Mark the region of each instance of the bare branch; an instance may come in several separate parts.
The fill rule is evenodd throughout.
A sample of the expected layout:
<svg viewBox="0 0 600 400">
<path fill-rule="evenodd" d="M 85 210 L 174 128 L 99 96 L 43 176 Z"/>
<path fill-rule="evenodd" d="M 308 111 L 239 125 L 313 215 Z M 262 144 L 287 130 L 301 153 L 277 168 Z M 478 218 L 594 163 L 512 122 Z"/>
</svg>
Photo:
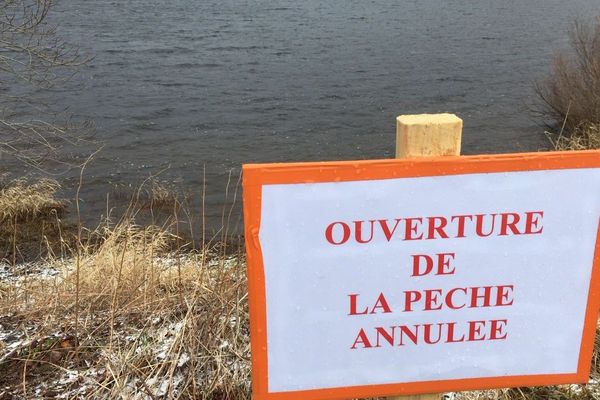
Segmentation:
<svg viewBox="0 0 600 400">
<path fill-rule="evenodd" d="M 56 163 L 68 165 L 61 153 L 66 147 L 73 147 L 80 142 L 84 134 L 90 133 L 91 125 L 82 126 L 72 123 L 68 115 L 63 115 L 36 100 L 37 92 L 55 87 L 71 76 L 74 69 L 87 61 L 80 53 L 78 49 L 68 44 L 58 36 L 56 27 L 48 24 L 47 17 L 52 8 L 52 0 L 0 0 L 0 90 L 3 86 L 19 93 L 33 90 L 33 95 L 10 97 L 6 95 L 0 95 L 0 156 L 9 156 L 29 166 L 40 169 L 45 160 L 51 160 Z"/>
<path fill-rule="evenodd" d="M 565 131 L 567 136 L 581 132 L 581 126 L 600 123 L 600 17 L 593 22 L 577 20 L 573 25 L 570 32 L 571 54 L 559 54 L 555 57 L 552 71 L 545 80 L 536 84 L 535 89 L 541 101 L 542 105 L 540 110 L 541 114 L 549 120 L 553 126 L 559 127 L 564 123 Z"/>
</svg>

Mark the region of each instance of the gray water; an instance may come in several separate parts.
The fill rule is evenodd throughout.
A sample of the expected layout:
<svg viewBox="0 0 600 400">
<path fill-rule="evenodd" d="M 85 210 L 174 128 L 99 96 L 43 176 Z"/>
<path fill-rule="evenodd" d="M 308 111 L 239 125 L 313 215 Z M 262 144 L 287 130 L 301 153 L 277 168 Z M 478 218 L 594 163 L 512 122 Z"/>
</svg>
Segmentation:
<svg viewBox="0 0 600 400">
<path fill-rule="evenodd" d="M 542 127 L 529 110 L 535 99 L 531 83 L 546 75 L 554 51 L 568 47 L 567 29 L 576 17 L 600 14 L 599 0 L 478 0 L 365 1 L 361 0 L 255 0 L 132 0 L 114 1 L 62 0 L 51 17 L 64 37 L 94 58 L 65 89 L 52 94 L 56 102 L 67 107 L 77 117 L 96 121 L 96 138 L 106 146 L 87 168 L 83 196 L 87 210 L 102 209 L 106 192 L 112 184 L 134 183 L 167 167 L 161 177 L 190 190 L 201 191 L 204 167 L 208 184 L 207 205 L 212 216 L 219 215 L 228 170 L 237 173 L 242 163 L 383 158 L 393 158 L 396 114 L 453 112 L 464 119 L 463 154 L 535 151 L 548 147 Z"/>
</svg>

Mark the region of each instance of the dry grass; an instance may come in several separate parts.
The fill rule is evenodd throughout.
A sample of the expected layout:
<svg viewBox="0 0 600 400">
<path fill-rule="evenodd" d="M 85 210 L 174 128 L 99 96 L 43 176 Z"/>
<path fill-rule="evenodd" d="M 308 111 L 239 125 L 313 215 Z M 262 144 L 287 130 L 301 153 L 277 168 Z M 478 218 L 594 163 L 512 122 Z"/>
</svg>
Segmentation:
<svg viewBox="0 0 600 400">
<path fill-rule="evenodd" d="M 0 360 L 0 387 L 11 386 L 10 396 L 30 397 L 41 389 L 47 397 L 58 389 L 89 398 L 114 398 L 144 396 L 151 398 L 246 398 L 249 391 L 249 344 L 247 327 L 246 286 L 242 255 L 219 258 L 210 250 L 205 253 L 165 253 L 170 235 L 164 230 L 153 227 L 145 228 L 124 224 L 105 231 L 105 241 L 91 253 L 85 252 L 80 260 L 79 283 L 76 275 L 77 261 L 72 259 L 59 265 L 59 274 L 48 280 L 30 279 L 0 296 L 2 324 L 22 333 L 23 341 L 7 360 Z M 55 382 L 50 389 L 43 386 L 47 382 Z M 68 384 L 56 384 L 66 380 Z"/>
<path fill-rule="evenodd" d="M 584 124 L 574 127 L 570 134 L 566 135 L 562 133 L 555 135 L 548 133 L 547 134 L 555 150 L 565 151 L 566 150 L 577 150 L 600 149 L 600 123 L 596 124 L 587 123 L 589 124 Z"/>
<path fill-rule="evenodd" d="M 5 343 L 5 349 L 0 344 L 0 398 L 58 397 L 71 398 L 170 398 L 249 399 L 249 346 L 245 263 L 239 238 L 230 238 L 228 250 L 223 242 L 213 245 L 198 246 L 197 251 L 178 235 L 181 222 L 174 217 L 160 226 L 139 226 L 133 221 L 140 205 L 132 204 L 126 217 L 114 225 L 106 224 L 80 238 L 69 257 L 45 261 L 52 274 L 13 273 L 0 287 L 0 343 Z"/>
<path fill-rule="evenodd" d="M 43 179 L 33 182 L 22 179 L 6 183 L 0 190 L 0 222 L 11 221 L 16 219 L 17 221 L 38 220 L 48 218 L 64 212 L 66 205 L 65 201 L 55 198 L 60 186 L 55 180 Z"/>
<path fill-rule="evenodd" d="M 12 264 L 46 257 L 56 253 L 64 253 L 64 247 L 70 243 L 68 235 L 63 236 L 63 231 L 69 230 L 69 226 L 62 223 L 61 218 L 67 207 L 67 202 L 56 197 L 60 187 L 55 180 L 43 179 L 36 181 L 29 181 L 20 179 L 5 183 L 0 186 L 0 260 Z"/>
<path fill-rule="evenodd" d="M 177 202 L 178 198 L 177 192 L 171 187 L 165 183 L 156 180 L 152 180 L 150 184 L 150 188 L 148 191 L 147 196 L 149 200 L 147 206 L 151 208 L 155 207 L 164 208 L 173 208 L 173 205 Z"/>
<path fill-rule="evenodd" d="M 157 212 L 162 211 L 172 212 L 174 206 L 181 201 L 181 196 L 171 183 L 159 180 L 157 177 L 151 177 L 144 182 L 139 188 L 133 185 L 115 184 L 112 188 L 111 196 L 113 200 L 130 202 L 134 198 L 136 206 L 141 210 L 146 210 L 151 209 Z"/>
</svg>

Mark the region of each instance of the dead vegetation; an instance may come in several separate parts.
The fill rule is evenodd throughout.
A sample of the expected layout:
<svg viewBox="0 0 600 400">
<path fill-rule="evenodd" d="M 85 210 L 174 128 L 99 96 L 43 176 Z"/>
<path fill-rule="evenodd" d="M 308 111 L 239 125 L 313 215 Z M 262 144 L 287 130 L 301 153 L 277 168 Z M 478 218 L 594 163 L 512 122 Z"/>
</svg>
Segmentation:
<svg viewBox="0 0 600 400">
<path fill-rule="evenodd" d="M 53 215 L 61 215 L 64 211 L 67 203 L 55 197 L 60 187 L 57 181 L 48 179 L 43 179 L 32 182 L 21 179 L 4 184 L 0 191 L 0 221 L 5 221 L 16 220 L 20 222 L 31 220 L 38 220 L 47 218 Z"/>
<path fill-rule="evenodd" d="M 24 262 L 47 257 L 52 254 L 64 252 L 64 247 L 68 241 L 63 239 L 61 230 L 69 227 L 60 221 L 68 203 L 57 198 L 57 193 L 60 188 L 59 183 L 53 180 L 43 179 L 36 181 L 29 181 L 20 179 L 0 184 L 0 260 L 13 265 L 19 262 Z"/>
<path fill-rule="evenodd" d="M 562 131 L 557 135 L 546 133 L 554 149 L 559 151 L 574 150 L 583 150 L 600 149 L 600 123 L 595 124 L 589 123 L 586 124 L 582 124 L 573 128 L 568 135 Z"/>
<path fill-rule="evenodd" d="M 107 223 L 75 239 L 76 244 L 65 257 L 46 258 L 40 271 L 32 273 L 33 263 L 23 267 L 6 263 L 0 267 L 0 398 L 176 398 L 249 399 L 249 348 L 247 302 L 244 258 L 239 238 L 230 237 L 228 242 L 207 240 L 195 245 L 181 239 L 182 222 L 174 217 L 160 225 L 137 226 L 134 219 L 141 206 L 133 203 L 125 217 L 115 224 Z M 31 221 L 42 217 L 40 202 L 32 202 L 37 208 L 19 212 Z M 40 184 L 32 187 L 46 190 L 47 186 Z"/>
<path fill-rule="evenodd" d="M 540 112 L 552 132 L 548 134 L 553 144 L 557 150 L 567 150 L 596 149 L 600 147 L 600 16 L 591 21 L 577 20 L 569 31 L 571 51 L 560 53 L 555 56 L 551 72 L 546 79 L 536 84 L 535 89 L 541 102 Z"/>
<path fill-rule="evenodd" d="M 0 388 L 5 388 L 5 395 L 28 398 L 34 396 L 53 397 L 58 392 L 70 393 L 67 397 L 112 398 L 247 398 L 249 391 L 249 347 L 244 274 L 240 256 L 217 261 L 207 253 L 181 254 L 166 254 L 161 251 L 162 233 L 130 228 L 118 228 L 96 254 L 84 255 L 77 275 L 77 260 L 72 260 L 58 267 L 60 273 L 43 282 L 35 278 L 30 278 L 2 295 L 1 322 L 4 331 L 18 337 L 0 360 Z"/>
</svg>

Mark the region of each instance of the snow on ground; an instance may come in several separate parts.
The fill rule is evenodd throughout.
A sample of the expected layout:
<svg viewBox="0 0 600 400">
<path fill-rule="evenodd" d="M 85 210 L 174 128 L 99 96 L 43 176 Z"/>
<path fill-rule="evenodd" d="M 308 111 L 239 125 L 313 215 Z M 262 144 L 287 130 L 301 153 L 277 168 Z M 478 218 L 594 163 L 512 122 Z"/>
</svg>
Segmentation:
<svg viewBox="0 0 600 400">
<path fill-rule="evenodd" d="M 190 360 L 195 356 L 178 347 L 178 340 L 185 330 L 185 321 L 169 319 L 159 315 L 148 321 L 142 321 L 142 326 L 134 326 L 125 320 L 115 326 L 113 341 L 122 349 L 121 353 L 102 345 L 107 337 L 98 339 L 99 347 L 93 355 L 85 354 L 79 359 L 73 356 L 76 340 L 59 331 L 48 332 L 47 327 L 42 327 L 43 319 L 29 319 L 26 312 L 4 312 L 0 317 L 0 399 L 22 397 L 22 370 L 26 366 L 28 376 L 27 383 L 27 398 L 37 399 L 54 398 L 61 399 L 106 397 L 107 391 L 102 389 L 102 385 L 114 375 L 111 366 L 124 364 L 118 357 L 124 352 L 133 349 L 134 356 L 147 357 L 152 364 L 171 363 L 175 368 L 170 371 L 165 369 L 153 374 L 138 376 L 126 373 L 119 389 L 122 398 L 146 400 L 167 398 L 177 393 L 192 374 L 199 379 L 206 379 L 209 371 L 190 371 Z M 42 262 L 13 265 L 0 264 L 0 296 L 4 287 L 18 288 L 32 282 L 54 284 L 59 282 L 72 272 L 75 261 L 66 259 L 47 263 Z M 198 255 L 165 255 L 155 258 L 154 264 L 167 270 L 198 259 Z M 235 256 L 221 260 L 207 259 L 206 266 L 211 267 L 234 267 L 240 263 Z M 232 367 L 239 371 L 250 368 L 246 360 L 242 366 L 237 359 Z M 227 317 L 227 324 L 232 327 L 240 323 L 235 316 Z M 224 339 L 219 346 L 222 351 L 227 351 L 231 344 Z M 107 321 L 108 316 L 97 314 L 89 318 Z M 60 347 L 65 343 L 73 347 L 63 351 Z"/>
</svg>

